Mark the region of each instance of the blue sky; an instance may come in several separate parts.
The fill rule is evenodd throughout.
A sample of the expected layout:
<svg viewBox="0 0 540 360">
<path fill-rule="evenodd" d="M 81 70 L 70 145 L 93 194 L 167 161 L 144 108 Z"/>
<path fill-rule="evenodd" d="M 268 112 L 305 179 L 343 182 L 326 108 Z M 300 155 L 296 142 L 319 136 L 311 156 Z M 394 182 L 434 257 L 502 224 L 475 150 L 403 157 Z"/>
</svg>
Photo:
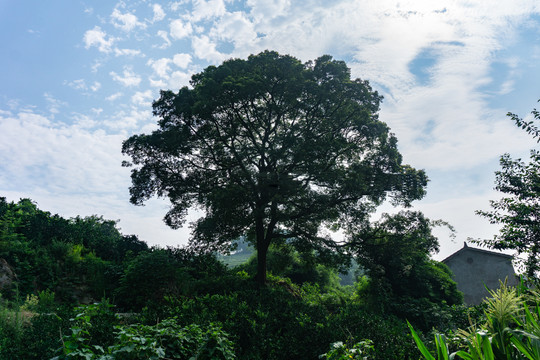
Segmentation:
<svg viewBox="0 0 540 360">
<path fill-rule="evenodd" d="M 468 237 L 485 238 L 497 233 L 497 228 L 474 214 L 475 209 L 489 209 L 489 200 L 499 196 L 493 189 L 499 156 L 505 152 L 524 159 L 535 143 L 505 116 L 508 111 L 527 117 L 540 97 L 540 7 L 536 1 L 520 0 L 482 1 L 334 1 L 310 0 L 299 2 L 288 0 L 186 0 L 174 2 L 130 1 L 0 1 L 0 80 L 0 195 L 14 201 L 26 196 L 36 201 L 41 208 L 65 216 L 100 214 L 109 219 L 117 219 L 124 234 L 135 234 L 151 244 L 174 245 L 187 243 L 189 230 L 169 230 L 161 221 L 169 204 L 156 198 L 141 208 L 129 204 L 129 170 L 121 167 L 121 143 L 131 135 L 156 129 L 150 106 L 162 88 L 175 90 L 187 84 L 191 75 L 213 64 L 269 49 L 293 55 L 305 62 L 327 53 L 348 63 L 354 77 L 366 79 L 385 97 L 379 117 L 396 133 L 405 163 L 426 170 L 430 178 L 427 197 L 414 205 L 432 219 L 444 219 L 456 227 L 457 239 L 451 241 L 446 230 L 437 230 L 441 244 L 440 260 L 459 248 Z M 385 205 L 380 211 L 396 211 Z"/>
</svg>

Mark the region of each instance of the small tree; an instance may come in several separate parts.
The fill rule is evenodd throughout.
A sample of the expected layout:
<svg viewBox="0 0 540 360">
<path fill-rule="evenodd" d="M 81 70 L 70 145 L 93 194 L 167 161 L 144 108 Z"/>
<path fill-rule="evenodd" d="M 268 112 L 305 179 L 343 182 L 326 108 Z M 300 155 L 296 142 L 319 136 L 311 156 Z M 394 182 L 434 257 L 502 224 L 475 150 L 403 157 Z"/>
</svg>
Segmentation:
<svg viewBox="0 0 540 360">
<path fill-rule="evenodd" d="M 430 254 L 438 252 L 439 248 L 438 239 L 432 233 L 432 229 L 436 226 L 448 226 L 453 232 L 453 228 L 444 221 L 427 219 L 421 212 L 411 211 L 403 211 L 393 215 L 384 214 L 379 222 L 368 225 L 354 236 L 351 245 L 356 254 L 359 265 L 364 268 L 370 279 L 370 295 L 380 309 L 388 305 L 395 306 L 405 303 L 410 299 L 423 299 L 436 304 L 446 303 L 450 305 L 463 303 L 463 295 L 458 292 L 456 283 L 451 279 L 451 272 L 446 265 L 430 259 Z"/>
<path fill-rule="evenodd" d="M 540 151 L 531 149 L 529 163 L 524 162 L 520 159 L 513 160 L 508 153 L 500 157 L 501 170 L 496 172 L 496 184 L 495 189 L 507 195 L 498 201 L 490 201 L 493 211 L 477 211 L 478 215 L 488 218 L 491 224 L 502 224 L 501 232 L 492 239 L 479 240 L 478 242 L 491 248 L 501 250 L 515 250 L 519 256 L 524 253 L 527 257 L 524 263 L 528 279 L 534 279 L 540 269 Z M 525 130 L 540 142 L 540 131 L 533 122 L 540 120 L 540 114 L 535 108 L 532 112 L 534 120 L 526 121 L 511 113 L 507 114 L 517 125 Z"/>
<path fill-rule="evenodd" d="M 136 166 L 132 171 L 131 202 L 138 205 L 155 195 L 169 198 L 171 207 L 164 220 L 173 228 L 181 226 L 190 207 L 199 206 L 206 213 L 194 223 L 192 245 L 212 249 L 228 247 L 231 241 L 245 234 L 255 245 L 258 255 L 257 281 L 261 284 L 266 281 L 266 257 L 269 245 L 277 239 L 292 239 L 299 249 L 322 252 L 329 251 L 333 244 L 329 237 L 321 236 L 320 227 L 365 222 L 369 213 L 389 195 L 398 203 L 407 205 L 413 200 L 423 197 L 427 179 L 424 173 L 402 164 L 395 137 L 377 115 L 381 98 L 366 81 L 350 78 L 350 71 L 344 62 L 324 56 L 304 64 L 290 56 L 267 51 L 244 60 L 236 59 L 226 61 L 220 66 L 211 66 L 191 78 L 192 88 L 184 87 L 177 93 L 162 90 L 161 97 L 152 105 L 160 128 L 149 134 L 134 135 L 124 142 L 122 151 L 133 160 L 124 166 Z"/>
</svg>

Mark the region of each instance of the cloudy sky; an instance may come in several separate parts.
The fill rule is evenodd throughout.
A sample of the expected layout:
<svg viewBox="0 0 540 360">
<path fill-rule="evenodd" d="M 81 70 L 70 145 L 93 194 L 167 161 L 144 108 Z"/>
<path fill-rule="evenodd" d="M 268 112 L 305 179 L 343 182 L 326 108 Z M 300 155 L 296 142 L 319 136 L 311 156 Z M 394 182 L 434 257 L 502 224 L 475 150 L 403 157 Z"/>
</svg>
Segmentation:
<svg viewBox="0 0 540 360">
<path fill-rule="evenodd" d="M 37 202 L 40 208 L 68 217 L 97 214 L 109 219 L 118 219 L 122 233 L 136 235 L 151 244 L 176 245 L 188 242 L 189 231 L 168 229 L 161 220 L 169 204 L 157 199 L 140 208 L 129 204 L 129 169 L 122 168 L 121 142 L 133 134 L 153 131 L 156 121 L 151 114 L 151 102 L 158 97 L 160 88 L 176 90 L 188 84 L 191 75 L 213 64 L 270 49 L 308 61 L 326 53 L 347 62 L 354 76 L 367 80 L 385 97 L 379 117 L 396 133 L 405 163 L 426 170 L 430 178 L 427 197 L 414 205 L 431 218 L 449 221 L 457 229 L 456 240 L 449 239 L 447 231 L 438 230 L 442 251 L 434 257 L 440 260 L 461 247 L 466 238 L 488 238 L 498 230 L 473 211 L 489 208 L 489 199 L 498 198 L 493 186 L 499 156 L 505 152 L 525 159 L 535 143 L 506 117 L 508 111 L 527 118 L 540 96 L 540 7 L 537 0 L 396 1 L 338 0 L 184 0 L 176 2 L 128 1 L 0 1 L 0 194 L 12 202 L 26 196 Z"/>
</svg>

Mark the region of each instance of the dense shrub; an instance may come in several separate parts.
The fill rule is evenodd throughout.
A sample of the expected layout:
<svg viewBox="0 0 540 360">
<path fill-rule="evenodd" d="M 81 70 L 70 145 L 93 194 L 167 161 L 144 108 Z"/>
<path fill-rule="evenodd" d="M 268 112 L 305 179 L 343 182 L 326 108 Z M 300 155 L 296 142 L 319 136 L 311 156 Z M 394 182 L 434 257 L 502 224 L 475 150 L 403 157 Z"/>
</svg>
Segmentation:
<svg viewBox="0 0 540 360">
<path fill-rule="evenodd" d="M 341 342 L 337 342 L 331 345 L 331 350 L 327 353 L 323 354 L 319 357 L 322 359 L 331 360 L 368 360 L 373 358 L 374 348 L 372 344 L 372 341 L 368 339 L 357 343 L 349 347 Z"/>
<path fill-rule="evenodd" d="M 155 248 L 150 251 L 141 253 L 128 262 L 120 279 L 120 284 L 115 293 L 117 304 L 123 308 L 137 311 L 146 306 L 159 306 L 163 301 L 165 297 L 171 297 L 193 295 L 200 293 L 216 292 L 220 290 L 231 291 L 230 284 L 226 279 L 227 269 L 213 254 L 197 254 L 183 248 L 171 248 L 163 249 Z"/>
<path fill-rule="evenodd" d="M 281 359 L 285 358 L 317 359 L 319 355 L 327 352 L 330 344 L 340 340 L 346 339 L 353 344 L 368 338 L 373 340 L 376 355 L 375 359 L 408 359 L 415 349 L 405 323 L 396 317 L 375 315 L 366 311 L 356 299 L 354 294 L 345 292 L 321 293 L 314 285 L 303 289 L 289 282 L 272 277 L 273 281 L 267 288 L 238 290 L 229 294 L 218 294 L 187 298 L 171 298 L 166 308 L 159 316 L 164 317 L 175 316 L 180 323 L 187 324 L 194 323 L 203 326 L 213 323 L 220 323 L 236 346 L 236 352 L 239 359 Z M 148 317 L 145 321 L 152 322 Z"/>
<path fill-rule="evenodd" d="M 158 303 L 162 301 L 165 296 L 187 294 L 192 279 L 178 261 L 174 258 L 170 252 L 160 249 L 155 249 L 154 251 L 141 253 L 130 262 L 120 280 L 120 286 L 117 290 L 116 295 L 117 301 L 121 307 L 130 309 L 139 310 L 149 303 Z"/>
</svg>

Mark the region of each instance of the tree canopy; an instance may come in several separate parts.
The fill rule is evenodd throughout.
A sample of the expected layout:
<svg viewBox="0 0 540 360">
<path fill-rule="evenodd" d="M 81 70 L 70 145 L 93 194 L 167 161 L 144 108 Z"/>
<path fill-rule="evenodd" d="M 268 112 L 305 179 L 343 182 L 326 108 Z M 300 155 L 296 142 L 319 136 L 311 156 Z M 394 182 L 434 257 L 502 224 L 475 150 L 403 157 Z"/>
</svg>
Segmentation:
<svg viewBox="0 0 540 360">
<path fill-rule="evenodd" d="M 328 236 L 321 235 L 322 227 L 343 228 L 365 222 L 369 213 L 389 196 L 394 203 L 406 205 L 424 196 L 427 178 L 424 172 L 403 164 L 395 137 L 377 115 L 382 97 L 364 80 L 351 78 L 350 70 L 343 61 L 337 61 L 326 55 L 305 63 L 290 56 L 266 51 L 246 59 L 231 59 L 218 66 L 210 66 L 191 78 L 191 87 L 183 87 L 177 92 L 163 91 L 153 105 L 153 114 L 158 117 L 158 129 L 149 134 L 134 135 L 123 143 L 122 152 L 132 158 L 124 166 L 132 166 L 131 202 L 140 205 L 153 196 L 169 198 L 171 205 L 164 221 L 174 229 L 184 224 L 188 209 L 196 206 L 204 211 L 204 215 L 192 225 L 192 246 L 211 249 L 227 248 L 232 240 L 246 234 L 258 251 L 258 283 L 264 283 L 266 276 L 266 256 L 269 245 L 276 240 L 289 239 L 300 251 L 330 252 L 334 244 Z"/>
</svg>

